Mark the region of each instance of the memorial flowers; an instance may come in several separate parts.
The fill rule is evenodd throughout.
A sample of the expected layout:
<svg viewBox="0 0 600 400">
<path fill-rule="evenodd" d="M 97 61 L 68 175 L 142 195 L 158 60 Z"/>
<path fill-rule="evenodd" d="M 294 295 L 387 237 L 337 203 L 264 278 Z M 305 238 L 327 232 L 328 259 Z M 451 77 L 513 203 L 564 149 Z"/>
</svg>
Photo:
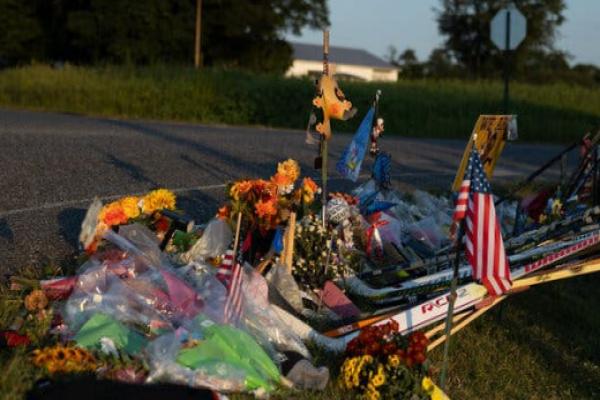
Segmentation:
<svg viewBox="0 0 600 400">
<path fill-rule="evenodd" d="M 398 323 L 392 320 L 386 324 L 368 327 L 361 331 L 360 335 L 348 343 L 346 351 L 346 357 L 342 365 L 340 373 L 340 384 L 344 389 L 358 392 L 363 398 L 373 400 L 385 398 L 429 399 L 429 393 L 423 386 L 422 382 L 427 373 L 426 352 L 428 341 L 427 337 L 421 332 L 416 332 L 407 338 L 402 336 L 398 331 Z"/>
</svg>

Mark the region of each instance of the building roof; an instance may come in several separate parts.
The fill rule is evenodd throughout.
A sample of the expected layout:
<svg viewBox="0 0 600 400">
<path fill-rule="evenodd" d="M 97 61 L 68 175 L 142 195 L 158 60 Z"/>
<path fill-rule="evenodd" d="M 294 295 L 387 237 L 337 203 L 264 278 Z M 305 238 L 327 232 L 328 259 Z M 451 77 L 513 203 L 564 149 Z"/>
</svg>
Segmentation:
<svg viewBox="0 0 600 400">
<path fill-rule="evenodd" d="M 396 67 L 389 63 L 363 49 L 359 49 L 344 47 L 330 46 L 329 55 L 329 60 L 333 63 L 365 66 L 383 68 L 396 69 Z M 323 51 L 321 45 L 290 42 L 293 50 L 293 58 L 297 59 L 313 61 L 322 61 L 323 57 Z"/>
</svg>

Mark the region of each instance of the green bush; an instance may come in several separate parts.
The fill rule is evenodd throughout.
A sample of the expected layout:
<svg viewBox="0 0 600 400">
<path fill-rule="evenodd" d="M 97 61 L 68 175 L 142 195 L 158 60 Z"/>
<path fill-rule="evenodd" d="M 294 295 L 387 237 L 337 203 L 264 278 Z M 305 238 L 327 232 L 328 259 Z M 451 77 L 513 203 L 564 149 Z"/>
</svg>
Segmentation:
<svg viewBox="0 0 600 400">
<path fill-rule="evenodd" d="M 315 87 L 311 80 L 208 69 L 198 71 L 191 68 L 171 66 L 157 66 L 140 68 L 126 67 L 79 67 L 67 65 L 58 70 L 44 64 L 0 71 L 0 106 L 111 116 L 246 125 L 257 125 L 301 129 L 305 128 Z M 478 114 L 501 113 L 502 83 L 492 81 L 424 80 L 402 80 L 392 83 L 341 82 L 341 86 L 347 96 L 359 110 L 359 115 L 349 122 L 335 122 L 334 131 L 354 131 L 368 107 L 376 90 L 382 89 L 381 114 L 385 119 L 387 133 L 416 137 L 463 138 L 471 131 Z M 511 111 L 519 115 L 519 131 L 521 140 L 543 142 L 571 141 L 596 126 L 600 118 L 600 90 L 565 84 L 537 85 L 515 83 L 511 88 L 512 96 Z"/>
</svg>

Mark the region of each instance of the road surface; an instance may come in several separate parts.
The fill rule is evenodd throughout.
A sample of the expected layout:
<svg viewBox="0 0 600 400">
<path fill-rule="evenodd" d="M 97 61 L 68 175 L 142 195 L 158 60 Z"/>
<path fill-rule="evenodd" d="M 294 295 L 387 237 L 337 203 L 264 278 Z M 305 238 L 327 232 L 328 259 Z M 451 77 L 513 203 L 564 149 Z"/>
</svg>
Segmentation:
<svg viewBox="0 0 600 400">
<path fill-rule="evenodd" d="M 87 207 L 95 196 L 108 200 L 127 194 L 142 193 L 152 188 L 163 187 L 174 189 L 178 196 L 178 205 L 198 221 L 205 221 L 212 216 L 224 198 L 224 184 L 228 181 L 244 177 L 269 177 L 274 171 L 277 161 L 289 158 L 298 160 L 305 175 L 319 176 L 311 167 L 317 150 L 304 144 L 304 135 L 301 131 L 126 120 L 0 109 L 0 273 L 6 274 L 27 264 L 60 259 L 76 251 L 79 227 Z M 465 140 L 430 140 L 385 136 L 381 140 L 381 147 L 392 154 L 393 185 L 402 191 L 417 188 L 449 188 L 469 133 L 465 131 Z M 557 146 L 509 143 L 497 167 L 494 181 L 513 181 L 525 176 L 561 149 Z M 332 170 L 344 146 L 350 139 L 349 135 L 335 134 L 330 149 L 330 170 Z M 335 178 L 330 185 L 335 189 L 349 189 L 353 185 Z M 368 174 L 370 164 L 367 160 L 362 172 Z"/>
</svg>

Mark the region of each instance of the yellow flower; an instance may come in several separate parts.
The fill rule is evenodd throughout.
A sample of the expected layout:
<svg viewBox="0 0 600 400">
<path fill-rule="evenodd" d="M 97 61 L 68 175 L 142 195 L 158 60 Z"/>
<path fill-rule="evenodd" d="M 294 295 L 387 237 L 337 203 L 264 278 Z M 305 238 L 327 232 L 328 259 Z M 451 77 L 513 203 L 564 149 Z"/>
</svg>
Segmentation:
<svg viewBox="0 0 600 400">
<path fill-rule="evenodd" d="M 289 159 L 283 162 L 278 163 L 277 172 L 284 175 L 288 176 L 292 182 L 296 181 L 300 175 L 300 168 L 297 162 L 293 159 Z"/>
<path fill-rule="evenodd" d="M 431 394 L 433 391 L 435 387 L 435 386 L 432 380 L 428 377 L 424 377 L 422 381 L 422 387 L 427 393 Z"/>
<path fill-rule="evenodd" d="M 393 355 L 388 357 L 388 364 L 393 367 L 398 367 L 400 363 L 400 360 L 398 356 L 397 355 Z"/>
<path fill-rule="evenodd" d="M 368 384 L 367 386 L 367 390 L 365 394 L 365 397 L 370 400 L 377 400 L 381 398 L 381 396 L 378 390 L 372 384 Z"/>
<path fill-rule="evenodd" d="M 555 215 L 560 215 L 562 208 L 562 202 L 559 200 L 561 199 L 555 199 L 552 205 L 552 214 Z"/>
<path fill-rule="evenodd" d="M 47 298 L 42 290 L 34 290 L 25 298 L 24 303 L 27 310 L 33 312 L 33 311 L 42 310 L 48 305 L 48 300 Z"/>
<path fill-rule="evenodd" d="M 125 197 L 119 201 L 120 205 L 128 219 L 132 219 L 137 218 L 140 214 L 140 210 L 138 205 L 139 201 L 139 198 L 135 196 L 128 196 L 130 197 Z"/>
<path fill-rule="evenodd" d="M 174 194 L 170 191 L 166 189 L 159 189 L 152 191 L 145 196 L 142 201 L 143 205 L 142 209 L 145 214 L 151 214 L 156 211 L 164 209 L 168 209 L 172 210 L 175 209 L 175 205 L 176 199 Z"/>
<path fill-rule="evenodd" d="M 383 365 L 379 364 L 378 368 L 378 372 L 373 378 L 371 381 L 374 387 L 378 387 L 384 384 L 385 382 L 385 375 L 383 371 Z"/>
<path fill-rule="evenodd" d="M 74 372 L 93 371 L 97 369 L 98 365 L 93 355 L 84 349 L 79 348 L 65 347 L 61 345 L 51 347 L 47 347 L 43 349 L 37 349 L 32 354 L 33 363 L 37 366 L 46 368 L 50 374 L 59 372 L 66 373 Z"/>
</svg>

